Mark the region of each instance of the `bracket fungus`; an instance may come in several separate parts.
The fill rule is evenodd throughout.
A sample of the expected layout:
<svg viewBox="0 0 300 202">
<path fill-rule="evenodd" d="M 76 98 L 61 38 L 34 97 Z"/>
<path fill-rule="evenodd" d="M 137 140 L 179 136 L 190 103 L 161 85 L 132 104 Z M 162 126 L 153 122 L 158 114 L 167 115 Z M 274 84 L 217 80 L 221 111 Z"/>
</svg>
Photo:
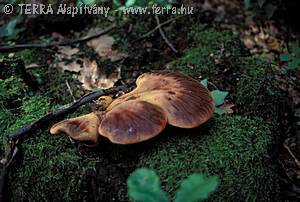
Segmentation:
<svg viewBox="0 0 300 202">
<path fill-rule="evenodd" d="M 62 121 L 54 125 L 50 131 L 53 134 L 64 132 L 74 139 L 81 141 L 87 141 L 96 144 L 99 139 L 99 135 L 105 136 L 112 142 L 118 144 L 131 144 L 144 141 L 156 136 L 164 129 L 167 123 L 174 126 L 182 128 L 193 128 L 199 126 L 210 118 L 214 112 L 215 104 L 212 96 L 208 89 L 199 82 L 184 74 L 168 71 L 152 71 L 154 72 L 145 73 L 138 77 L 136 83 L 137 87 L 132 91 L 112 101 L 106 97 L 102 98 L 108 101 L 108 105 L 105 111 L 92 112 L 92 113 L 72 119 Z"/>
</svg>

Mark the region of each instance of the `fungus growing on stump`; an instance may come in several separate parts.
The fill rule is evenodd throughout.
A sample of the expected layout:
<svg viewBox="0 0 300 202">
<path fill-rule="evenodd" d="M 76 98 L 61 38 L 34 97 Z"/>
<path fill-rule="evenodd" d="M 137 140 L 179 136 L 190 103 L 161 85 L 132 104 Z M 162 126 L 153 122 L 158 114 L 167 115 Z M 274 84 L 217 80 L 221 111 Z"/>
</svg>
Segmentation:
<svg viewBox="0 0 300 202">
<path fill-rule="evenodd" d="M 74 139 L 82 141 L 89 141 L 96 144 L 100 135 L 107 137 L 111 142 L 119 144 L 131 144 L 141 142 L 151 138 L 159 134 L 165 127 L 166 123 L 181 128 L 193 128 L 199 126 L 210 118 L 214 112 L 215 104 L 212 96 L 208 89 L 199 82 L 186 75 L 169 71 L 155 71 L 139 76 L 136 82 L 137 86 L 134 90 L 116 99 L 110 103 L 105 111 L 93 113 L 73 119 L 65 120 L 58 123 L 53 126 L 50 131 L 53 134 L 64 132 Z M 95 133 L 95 127 L 97 130 Z"/>
</svg>

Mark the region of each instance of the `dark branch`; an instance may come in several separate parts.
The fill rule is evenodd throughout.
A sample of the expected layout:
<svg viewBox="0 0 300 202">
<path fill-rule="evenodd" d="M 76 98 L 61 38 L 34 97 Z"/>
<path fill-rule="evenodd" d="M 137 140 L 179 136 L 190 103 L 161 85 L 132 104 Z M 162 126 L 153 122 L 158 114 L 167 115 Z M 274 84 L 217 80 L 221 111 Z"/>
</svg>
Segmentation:
<svg viewBox="0 0 300 202">
<path fill-rule="evenodd" d="M 186 15 L 179 15 L 166 21 L 162 23 L 157 25 L 155 28 L 143 35 L 139 38 L 133 41 L 134 42 L 140 41 L 141 40 L 149 36 L 154 33 L 157 29 L 161 29 L 159 28 L 175 20 L 184 16 Z"/>
<path fill-rule="evenodd" d="M 57 42 L 48 43 L 38 44 L 19 44 L 11 46 L 0 46 L 0 51 L 3 50 L 10 50 L 17 49 L 36 48 L 47 48 L 57 46 L 62 46 L 69 45 L 71 44 L 84 42 L 98 37 L 105 34 L 109 32 L 114 28 L 116 27 L 116 24 L 113 24 L 101 32 L 91 36 L 88 36 L 76 39 L 63 41 Z"/>
<path fill-rule="evenodd" d="M 126 89 L 126 87 L 124 86 L 120 86 L 118 87 L 114 87 L 107 90 L 104 90 L 91 93 L 83 97 L 75 102 L 53 111 L 45 115 L 32 123 L 21 128 L 7 135 L 9 139 L 10 138 L 14 138 L 13 139 L 17 138 L 22 135 L 39 127 L 45 123 L 46 122 L 53 119 L 54 118 L 68 113 L 71 112 L 76 109 L 82 105 L 92 101 L 100 97 L 101 96 L 117 92 L 117 91 Z"/>
<path fill-rule="evenodd" d="M 160 25 L 160 21 L 158 15 L 155 15 L 155 17 L 157 24 L 159 27 L 159 31 L 162 37 L 166 43 L 171 49 L 173 52 L 178 53 L 178 52 L 170 42 L 163 31 Z"/>
<path fill-rule="evenodd" d="M 7 169 L 6 165 L 3 165 L 2 168 L 0 179 L 0 201 L 4 200 L 3 199 L 3 195 L 4 195 L 3 191 L 5 186 L 5 181 Z"/>
</svg>

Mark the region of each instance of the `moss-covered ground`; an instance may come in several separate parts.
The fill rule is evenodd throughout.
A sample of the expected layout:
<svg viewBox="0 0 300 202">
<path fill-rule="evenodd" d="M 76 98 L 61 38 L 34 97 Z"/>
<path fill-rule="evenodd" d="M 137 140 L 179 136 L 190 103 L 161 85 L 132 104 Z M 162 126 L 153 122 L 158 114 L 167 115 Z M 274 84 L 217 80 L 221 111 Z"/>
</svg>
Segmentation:
<svg viewBox="0 0 300 202">
<path fill-rule="evenodd" d="M 163 188 L 173 197 L 175 192 L 179 187 L 180 181 L 184 179 L 189 175 L 193 173 L 205 173 L 208 175 L 218 175 L 220 178 L 220 185 L 215 193 L 209 199 L 209 201 L 238 201 L 242 199 L 246 201 L 270 201 L 277 200 L 279 191 L 276 172 L 272 162 L 271 154 L 273 147 L 273 134 L 269 127 L 265 126 L 262 119 L 256 119 L 252 120 L 238 116 L 214 116 L 211 120 L 200 128 L 189 130 L 177 129 L 170 126 L 168 132 L 162 134 L 156 142 L 148 145 L 140 158 L 138 167 L 146 167 L 155 169 L 161 179 Z"/>
<path fill-rule="evenodd" d="M 120 17 L 121 25 L 112 35 L 116 38 L 114 48 L 128 52 L 129 56 L 122 64 L 122 79 L 130 78 L 134 71 L 143 72 L 152 69 L 168 69 L 185 73 L 199 80 L 208 78 L 210 90 L 217 88 L 230 93 L 226 101 L 235 105 L 233 115 L 215 115 L 206 123 L 198 128 L 187 130 L 168 126 L 158 137 L 140 144 L 127 146 L 113 145 L 103 137 L 96 148 L 88 148 L 80 143 L 70 141 L 66 135 L 50 135 L 49 128 L 57 121 L 87 113 L 88 109 L 84 106 L 72 114 L 60 118 L 21 138 L 19 145 L 19 152 L 10 167 L 5 188 L 5 200 L 15 201 L 128 201 L 126 179 L 134 169 L 141 167 L 154 168 L 162 181 L 162 188 L 172 197 L 180 181 L 192 173 L 199 172 L 209 175 L 217 174 L 220 178 L 219 189 L 207 200 L 212 201 L 280 201 L 277 171 L 273 156 L 276 152 L 276 141 L 278 137 L 277 122 L 278 101 L 280 94 L 269 63 L 259 58 L 252 57 L 233 32 L 229 30 L 222 30 L 208 15 L 202 14 L 181 17 L 166 27 L 169 39 L 179 44 L 178 49 L 180 53 L 176 55 L 170 51 L 157 32 L 153 35 L 138 42 L 133 41 L 156 26 L 154 18 L 142 18 L 138 21 L 133 15 L 126 20 Z M 14 74 L 0 80 L 0 111 L 1 154 L 4 153 L 6 142 L 5 135 L 37 119 L 49 111 L 71 102 L 72 98 L 66 88 L 65 81 L 68 80 L 76 96 L 80 97 L 80 91 L 77 87 L 78 83 L 71 73 L 61 73 L 60 69 L 43 65 L 38 68 L 26 69 L 28 76 L 34 81 L 34 85 L 25 82 L 22 76 Z M 21 59 L 27 64 L 34 62 L 38 64 L 42 61 L 53 59 L 50 51 L 25 50 L 17 53 L 16 57 Z M 97 58 L 87 46 L 80 45 L 86 57 Z M 130 34 L 126 34 L 131 23 L 137 23 Z M 152 42 L 152 48 L 150 52 L 144 47 L 147 42 Z M 92 26 L 97 26 L 102 22 L 100 18 Z M 98 58 L 98 63 L 110 63 Z M 167 20 L 171 16 L 163 16 L 161 20 Z M 193 24 L 184 28 L 181 32 L 179 27 Z"/>
</svg>

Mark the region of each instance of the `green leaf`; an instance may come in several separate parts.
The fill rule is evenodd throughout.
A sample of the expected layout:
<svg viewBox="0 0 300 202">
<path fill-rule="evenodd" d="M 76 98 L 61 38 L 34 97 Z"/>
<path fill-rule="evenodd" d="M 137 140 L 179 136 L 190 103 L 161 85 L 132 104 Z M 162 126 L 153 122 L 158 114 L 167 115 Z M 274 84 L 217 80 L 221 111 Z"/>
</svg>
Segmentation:
<svg viewBox="0 0 300 202">
<path fill-rule="evenodd" d="M 281 74 L 285 75 L 287 73 L 287 69 L 286 68 L 282 68 L 281 73 Z"/>
<path fill-rule="evenodd" d="M 177 192 L 175 198 L 174 202 L 193 202 L 204 199 L 208 198 L 209 194 L 210 194 L 214 191 L 215 191 L 218 185 L 218 176 L 214 176 L 207 178 L 202 174 L 191 174 L 187 179 L 182 181 L 181 186 Z"/>
<path fill-rule="evenodd" d="M 264 52 L 265 53 L 262 53 L 259 57 L 263 59 L 265 59 L 268 55 L 268 54 Z"/>
<path fill-rule="evenodd" d="M 147 5 L 147 1 L 145 0 L 137 0 L 137 4 L 143 7 L 146 7 Z"/>
<path fill-rule="evenodd" d="M 129 195 L 135 200 L 145 202 L 169 202 L 169 200 L 166 194 L 162 190 L 161 191 L 159 178 L 154 171 L 146 168 L 140 168 L 142 169 L 138 169 L 131 174 L 127 181 Z"/>
<path fill-rule="evenodd" d="M 295 54 L 297 58 L 300 58 L 300 48 L 297 46 L 293 44 L 291 47 L 292 50 Z"/>
<path fill-rule="evenodd" d="M 36 80 L 40 85 L 42 83 L 42 79 L 41 78 L 37 78 Z"/>
<path fill-rule="evenodd" d="M 258 4 L 260 8 L 262 8 L 265 2 L 265 0 L 258 0 Z"/>
<path fill-rule="evenodd" d="M 288 69 L 294 69 L 298 67 L 299 67 L 300 61 L 300 57 L 298 60 L 298 58 L 294 60 L 288 64 Z"/>
<path fill-rule="evenodd" d="M 97 0 L 77 0 L 77 4 L 76 5 L 78 8 L 83 7 L 86 5 L 87 6 L 91 6 L 95 5 L 96 1 Z"/>
<path fill-rule="evenodd" d="M 280 61 L 290 61 L 293 57 L 291 54 L 287 53 L 282 53 L 284 54 L 280 54 Z"/>
<path fill-rule="evenodd" d="M 214 100 L 215 102 L 215 106 L 218 106 L 224 103 L 225 96 L 226 97 L 228 94 L 228 92 L 221 91 L 217 90 L 215 90 L 211 92 Z"/>
<path fill-rule="evenodd" d="M 123 8 L 127 8 L 124 6 L 122 6 L 118 8 L 119 11 L 123 11 L 125 9 Z"/>
<path fill-rule="evenodd" d="M 95 5 L 96 1 L 97 0 L 81 0 L 84 4 L 88 6 L 92 6 Z"/>
<path fill-rule="evenodd" d="M 20 22 L 20 18 L 16 17 L 14 19 L 9 22 L 9 23 L 4 25 L 0 27 L 0 37 L 9 36 L 9 37 L 13 37 L 17 36 L 17 35 L 19 32 L 19 30 L 14 28 L 16 27 L 16 25 Z"/>
<path fill-rule="evenodd" d="M 77 0 L 76 7 L 79 8 L 83 6 L 84 5 L 82 1 L 81 0 Z"/>
<path fill-rule="evenodd" d="M 99 91 L 101 90 L 97 88 L 93 88 L 92 91 L 95 92 Z"/>
<path fill-rule="evenodd" d="M 221 115 L 225 113 L 227 111 L 216 107 L 215 109 L 215 113 L 219 115 Z"/>
<path fill-rule="evenodd" d="M 9 4 L 14 5 L 16 2 L 16 0 L 0 0 L 0 9 L 1 11 L 3 7 L 7 4 Z"/>
<path fill-rule="evenodd" d="M 266 14 L 269 19 L 273 16 L 275 9 L 275 8 L 271 3 L 267 3 L 265 7 L 264 7 Z"/>
<path fill-rule="evenodd" d="M 207 79 L 205 79 L 201 81 L 201 84 L 205 86 L 206 88 L 207 86 Z"/>
<path fill-rule="evenodd" d="M 130 7 L 134 5 L 136 1 L 137 0 L 127 0 L 125 4 L 126 7 Z"/>
<path fill-rule="evenodd" d="M 294 114 L 294 116 L 300 118 L 300 108 L 296 109 L 296 110 Z"/>
<path fill-rule="evenodd" d="M 40 74 L 36 73 L 32 74 L 36 77 L 40 77 Z"/>
<path fill-rule="evenodd" d="M 250 2 L 250 0 L 244 0 L 244 3 L 246 7 L 248 7 Z"/>
<path fill-rule="evenodd" d="M 261 10 L 257 7 L 254 7 L 251 12 L 250 18 L 253 20 L 253 19 L 260 11 Z"/>
<path fill-rule="evenodd" d="M 119 3 L 118 0 L 113 0 L 113 4 L 118 7 L 121 7 L 123 5 Z"/>
</svg>

